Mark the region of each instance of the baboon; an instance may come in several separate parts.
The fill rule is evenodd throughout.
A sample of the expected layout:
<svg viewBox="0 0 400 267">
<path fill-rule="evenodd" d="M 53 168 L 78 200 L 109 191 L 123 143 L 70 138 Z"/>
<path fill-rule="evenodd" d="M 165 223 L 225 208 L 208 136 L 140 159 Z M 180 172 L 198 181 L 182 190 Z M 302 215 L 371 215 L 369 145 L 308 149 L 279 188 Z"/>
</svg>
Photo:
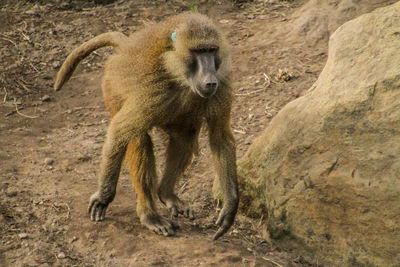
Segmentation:
<svg viewBox="0 0 400 267">
<path fill-rule="evenodd" d="M 230 80 L 230 48 L 225 37 L 209 18 L 198 13 L 188 12 L 171 18 L 163 22 L 150 25 L 128 37 L 121 33 L 115 32 L 104 33 L 88 41 L 77 48 L 67 57 L 58 73 L 54 87 L 58 91 L 70 77 L 80 61 L 96 49 L 110 45 L 117 51 L 107 61 L 102 82 L 104 100 L 112 118 L 109 125 L 102 153 L 98 190 L 91 196 L 88 211 L 92 221 L 103 221 L 107 207 L 114 198 L 122 161 L 124 157 L 130 170 L 130 175 L 137 194 L 137 213 L 142 224 L 154 232 L 167 236 L 174 235 L 177 225 L 172 221 L 160 216 L 157 211 L 154 200 L 156 194 L 163 204 L 167 206 L 175 218 L 179 214 L 194 220 L 194 212 L 178 198 L 174 192 L 174 185 L 190 163 L 197 146 L 199 132 L 203 122 L 207 124 L 213 161 L 223 194 L 224 199 L 222 209 L 215 224 L 220 226 L 214 236 L 214 240 L 223 235 L 233 223 L 237 211 L 239 199 L 236 172 L 235 142 L 230 129 L 230 116 L 232 97 L 232 90 Z M 167 147 L 165 169 L 157 188 L 157 182 L 152 141 L 148 133 L 154 126 L 167 133 L 169 140 Z"/>
</svg>

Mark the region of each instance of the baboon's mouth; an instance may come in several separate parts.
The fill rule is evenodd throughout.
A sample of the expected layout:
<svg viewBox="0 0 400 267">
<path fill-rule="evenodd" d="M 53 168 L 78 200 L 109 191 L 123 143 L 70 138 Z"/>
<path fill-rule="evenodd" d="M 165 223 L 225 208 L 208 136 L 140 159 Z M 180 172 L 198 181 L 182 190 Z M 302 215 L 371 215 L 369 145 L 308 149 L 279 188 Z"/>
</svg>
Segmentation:
<svg viewBox="0 0 400 267">
<path fill-rule="evenodd" d="M 213 96 L 216 92 L 216 90 L 203 90 L 199 89 L 201 88 L 195 87 L 195 93 L 197 93 L 200 97 L 205 98 L 209 98 Z"/>
</svg>

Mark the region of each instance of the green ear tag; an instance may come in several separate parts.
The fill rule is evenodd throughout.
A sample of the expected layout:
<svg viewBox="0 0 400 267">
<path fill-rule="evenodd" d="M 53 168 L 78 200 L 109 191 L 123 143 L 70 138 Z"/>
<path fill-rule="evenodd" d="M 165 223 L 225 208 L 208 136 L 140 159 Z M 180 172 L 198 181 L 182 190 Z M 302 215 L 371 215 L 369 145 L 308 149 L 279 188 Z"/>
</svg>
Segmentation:
<svg viewBox="0 0 400 267">
<path fill-rule="evenodd" d="M 176 42 L 176 32 L 174 32 L 171 34 L 171 38 L 173 42 Z"/>
</svg>

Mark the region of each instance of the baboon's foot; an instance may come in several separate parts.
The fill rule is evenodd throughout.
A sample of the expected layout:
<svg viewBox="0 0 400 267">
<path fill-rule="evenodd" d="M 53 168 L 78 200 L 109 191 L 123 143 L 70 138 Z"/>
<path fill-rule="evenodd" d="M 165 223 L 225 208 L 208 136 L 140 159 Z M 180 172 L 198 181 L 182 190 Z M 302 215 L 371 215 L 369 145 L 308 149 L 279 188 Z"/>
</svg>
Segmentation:
<svg viewBox="0 0 400 267">
<path fill-rule="evenodd" d="M 150 230 L 158 234 L 166 236 L 171 236 L 175 235 L 175 230 L 180 227 L 174 222 L 160 216 L 156 214 L 145 214 L 139 217 L 142 225 L 146 227 Z"/>
<path fill-rule="evenodd" d="M 172 215 L 176 217 L 180 214 L 184 215 L 183 216 L 192 220 L 195 219 L 194 211 L 177 197 L 177 196 L 173 194 L 167 195 L 161 195 L 160 193 L 159 197 L 161 202 L 165 204 L 170 210 Z"/>
<path fill-rule="evenodd" d="M 100 192 L 98 191 L 92 195 L 89 202 L 88 211 L 90 217 L 92 221 L 103 221 L 105 217 L 106 211 L 107 208 L 113 197 L 109 200 L 100 197 Z"/>
</svg>

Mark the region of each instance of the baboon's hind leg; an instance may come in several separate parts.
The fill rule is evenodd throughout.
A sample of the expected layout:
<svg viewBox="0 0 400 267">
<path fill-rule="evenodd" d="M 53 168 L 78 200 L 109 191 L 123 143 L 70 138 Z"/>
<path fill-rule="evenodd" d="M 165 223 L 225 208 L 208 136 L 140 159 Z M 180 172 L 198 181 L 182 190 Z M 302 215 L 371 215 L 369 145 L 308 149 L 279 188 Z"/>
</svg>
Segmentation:
<svg viewBox="0 0 400 267">
<path fill-rule="evenodd" d="M 187 218 L 193 219 L 195 218 L 193 210 L 191 209 L 178 198 L 174 192 L 174 189 L 176 182 L 191 162 L 193 157 L 193 153 L 196 148 L 197 142 L 198 132 L 197 128 L 192 130 L 184 130 L 174 131 L 172 130 L 168 131 L 169 135 L 169 142 L 167 150 L 166 167 L 158 189 L 158 194 L 160 201 L 164 203 L 170 210 L 173 216 L 177 217 L 179 213 L 183 215 Z"/>
<path fill-rule="evenodd" d="M 155 161 L 152 142 L 149 135 L 145 134 L 139 138 L 131 141 L 128 146 L 126 154 L 126 160 L 129 166 L 131 178 L 137 194 L 137 213 L 140 218 L 142 225 L 155 232 L 162 235 L 169 236 L 175 234 L 174 229 L 178 225 L 162 217 L 157 213 L 153 197 L 155 189 L 156 178 Z"/>
</svg>

